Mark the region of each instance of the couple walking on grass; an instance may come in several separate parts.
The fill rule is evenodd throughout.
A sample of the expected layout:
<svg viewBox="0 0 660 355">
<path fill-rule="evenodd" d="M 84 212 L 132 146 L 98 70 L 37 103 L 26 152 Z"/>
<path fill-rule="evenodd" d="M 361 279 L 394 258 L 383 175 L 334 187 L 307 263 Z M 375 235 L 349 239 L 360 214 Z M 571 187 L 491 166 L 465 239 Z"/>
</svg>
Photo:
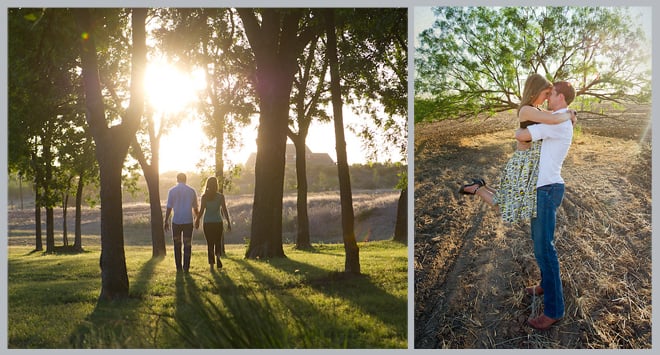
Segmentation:
<svg viewBox="0 0 660 355">
<path fill-rule="evenodd" d="M 552 83 L 536 72 L 527 78 L 518 112 L 520 127 L 516 132 L 517 148 L 513 155 L 503 169 L 499 189 L 494 189 L 481 178 L 477 178 L 458 189 L 461 194 L 476 195 L 489 205 L 498 208 L 504 221 L 508 223 L 517 223 L 523 221 L 530 221 L 535 256 L 541 275 L 541 284 L 525 288 L 525 292 L 530 295 L 543 295 L 544 312 L 539 316 L 528 319 L 528 324 L 536 329 L 545 330 L 564 316 L 564 302 L 559 263 L 554 241 L 557 210 L 562 201 L 564 193 L 564 181 L 561 176 L 561 169 L 572 141 L 574 124 L 576 117 L 575 111 L 569 110 L 568 105 L 574 100 L 576 93 L 574 88 L 569 82 L 563 81 Z M 547 99 L 549 112 L 539 108 Z"/>
<path fill-rule="evenodd" d="M 213 271 L 216 263 L 219 270 L 223 267 L 220 257 L 222 252 L 223 228 L 223 217 L 227 222 L 227 229 L 231 232 L 231 224 L 225 201 L 224 195 L 219 192 L 217 177 L 209 177 L 206 182 L 205 190 L 201 197 L 200 203 L 198 204 L 196 191 L 186 184 L 187 176 L 180 172 L 177 176 L 177 184 L 168 191 L 167 207 L 165 218 L 165 232 L 170 229 L 170 216 L 174 210 L 171 225 L 173 239 L 175 264 L 178 271 L 188 272 L 191 260 L 193 227 L 197 230 L 203 215 L 203 230 L 207 245 L 207 254 L 210 271 Z M 182 261 L 182 245 L 183 247 L 183 264 Z"/>
</svg>

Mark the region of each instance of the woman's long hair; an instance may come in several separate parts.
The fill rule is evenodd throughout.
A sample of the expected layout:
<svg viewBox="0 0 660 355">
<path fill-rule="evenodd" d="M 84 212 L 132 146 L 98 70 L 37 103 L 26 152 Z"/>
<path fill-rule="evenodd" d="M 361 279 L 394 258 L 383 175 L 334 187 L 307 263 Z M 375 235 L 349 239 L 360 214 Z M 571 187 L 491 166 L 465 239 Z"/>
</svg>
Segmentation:
<svg viewBox="0 0 660 355">
<path fill-rule="evenodd" d="M 218 191 L 218 181 L 216 177 L 209 177 L 206 181 L 205 187 L 205 191 L 202 197 L 206 199 L 207 200 L 213 200 L 215 197 Z"/>
<path fill-rule="evenodd" d="M 518 115 L 522 107 L 527 106 L 531 106 L 532 104 L 544 90 L 554 87 L 552 86 L 554 85 L 543 76 L 537 73 L 532 73 L 526 80 L 521 101 L 517 111 Z"/>
</svg>

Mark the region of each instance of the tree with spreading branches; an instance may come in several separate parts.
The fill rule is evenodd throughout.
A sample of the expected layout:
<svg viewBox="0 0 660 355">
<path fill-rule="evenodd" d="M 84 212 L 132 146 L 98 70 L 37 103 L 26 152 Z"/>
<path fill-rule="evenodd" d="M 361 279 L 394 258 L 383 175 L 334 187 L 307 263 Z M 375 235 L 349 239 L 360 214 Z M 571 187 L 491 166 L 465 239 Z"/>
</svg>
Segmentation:
<svg viewBox="0 0 660 355">
<path fill-rule="evenodd" d="M 617 109 L 628 103 L 645 104 L 650 102 L 650 45 L 640 26 L 630 26 L 634 23 L 630 9 L 618 7 L 433 7 L 435 21 L 432 26 L 419 34 L 420 43 L 415 52 L 415 122 L 430 121 L 448 118 L 462 118 L 511 110 L 518 106 L 525 78 L 531 73 L 540 73 L 552 81 L 570 80 L 578 90 L 576 102 L 580 111 L 601 115 L 598 104 L 607 103 Z M 614 114 L 618 110 L 611 110 L 606 114 Z"/>
</svg>

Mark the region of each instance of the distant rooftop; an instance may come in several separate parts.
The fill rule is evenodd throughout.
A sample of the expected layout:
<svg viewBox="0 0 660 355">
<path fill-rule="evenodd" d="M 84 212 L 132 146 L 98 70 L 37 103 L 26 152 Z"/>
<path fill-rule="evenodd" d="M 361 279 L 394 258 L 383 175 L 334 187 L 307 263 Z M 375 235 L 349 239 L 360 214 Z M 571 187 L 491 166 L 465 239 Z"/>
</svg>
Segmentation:
<svg viewBox="0 0 660 355">
<path fill-rule="evenodd" d="M 335 165 L 335 163 L 332 159 L 328 153 L 316 153 L 312 152 L 306 145 L 305 147 L 305 156 L 308 165 L 313 166 L 324 166 Z M 285 164 L 295 164 L 296 160 L 296 154 L 295 145 L 289 142 L 286 146 Z M 245 166 L 250 168 L 254 168 L 256 161 L 256 153 L 251 153 L 245 164 Z"/>
</svg>

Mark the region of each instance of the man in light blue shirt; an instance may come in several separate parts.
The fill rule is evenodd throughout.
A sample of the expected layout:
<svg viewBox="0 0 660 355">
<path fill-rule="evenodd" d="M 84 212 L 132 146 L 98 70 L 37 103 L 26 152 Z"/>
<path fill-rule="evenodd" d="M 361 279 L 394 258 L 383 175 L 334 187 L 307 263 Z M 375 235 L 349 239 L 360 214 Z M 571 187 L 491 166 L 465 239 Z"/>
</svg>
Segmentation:
<svg viewBox="0 0 660 355">
<path fill-rule="evenodd" d="M 192 246 L 193 222 L 193 216 L 198 215 L 198 205 L 196 191 L 186 184 L 187 176 L 183 173 L 177 174 L 177 185 L 171 188 L 168 192 L 167 206 L 165 220 L 165 231 L 170 230 L 170 215 L 173 209 L 172 228 L 175 263 L 177 271 L 183 271 L 187 273 L 189 271 Z M 182 255 L 181 251 L 183 243 L 183 265 L 182 262 Z"/>
</svg>

